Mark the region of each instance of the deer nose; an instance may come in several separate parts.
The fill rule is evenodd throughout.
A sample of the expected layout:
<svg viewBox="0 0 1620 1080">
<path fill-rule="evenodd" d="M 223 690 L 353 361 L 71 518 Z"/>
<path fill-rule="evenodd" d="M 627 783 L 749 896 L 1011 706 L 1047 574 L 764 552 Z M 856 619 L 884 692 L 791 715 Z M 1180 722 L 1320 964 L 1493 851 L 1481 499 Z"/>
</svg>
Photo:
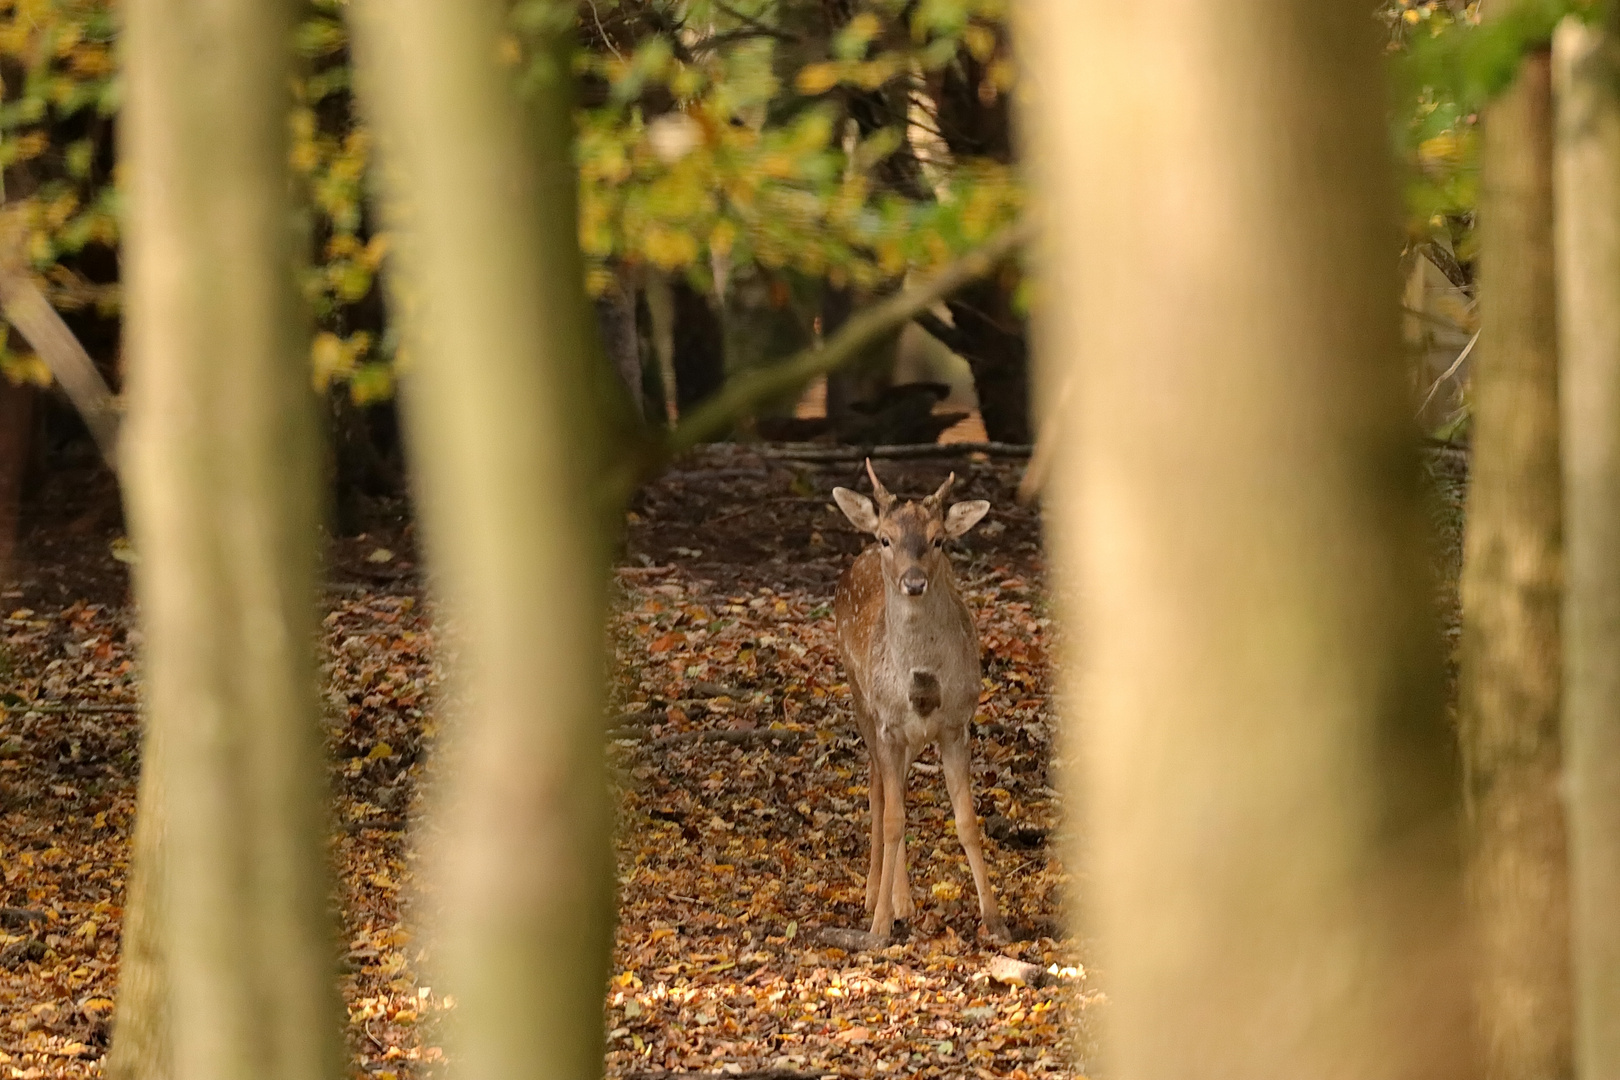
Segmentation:
<svg viewBox="0 0 1620 1080">
<path fill-rule="evenodd" d="M 902 574 L 899 584 L 903 593 L 908 596 L 921 596 L 926 592 L 928 581 L 927 575 L 920 569 L 913 567 Z"/>
</svg>

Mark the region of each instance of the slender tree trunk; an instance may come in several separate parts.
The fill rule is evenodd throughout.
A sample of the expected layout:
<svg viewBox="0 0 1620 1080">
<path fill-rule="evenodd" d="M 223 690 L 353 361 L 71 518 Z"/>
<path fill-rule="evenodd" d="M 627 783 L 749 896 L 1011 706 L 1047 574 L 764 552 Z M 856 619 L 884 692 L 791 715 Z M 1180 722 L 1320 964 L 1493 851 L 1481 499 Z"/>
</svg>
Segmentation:
<svg viewBox="0 0 1620 1080">
<path fill-rule="evenodd" d="M 1560 798 L 1561 520 L 1556 308 L 1554 274 L 1550 55 L 1545 49 L 1526 56 L 1512 85 L 1490 104 L 1483 117 L 1480 264 L 1481 331 L 1472 372 L 1473 448 L 1461 593 L 1463 613 L 1459 705 L 1470 832 L 1469 893 L 1480 936 L 1479 1008 L 1489 1076 L 1496 1080 L 1561 1080 L 1572 1075 L 1572 1015 L 1565 829 Z"/>
<path fill-rule="evenodd" d="M 641 353 L 636 321 L 636 291 L 616 274 L 608 289 L 595 303 L 597 323 L 604 349 L 627 397 L 632 418 L 638 425 L 644 421 Z"/>
<path fill-rule="evenodd" d="M 1563 730 L 1570 858 L 1573 956 L 1576 981 L 1576 1071 L 1587 1080 L 1620 1080 L 1620 870 L 1620 266 L 1620 31 L 1615 24 L 1590 28 L 1572 19 L 1559 29 L 1554 52 L 1558 70 L 1557 227 L 1567 579 L 1563 619 L 1565 636 Z"/>
<path fill-rule="evenodd" d="M 577 250 L 567 42 L 559 36 L 527 62 L 528 108 L 516 97 L 517 72 L 494 65 L 507 5 L 501 0 L 356 0 L 356 54 L 400 245 L 399 286 L 425 298 L 409 333 L 419 360 L 402 389 L 428 555 L 457 630 L 461 661 L 451 678 L 455 706 L 441 808 L 445 837 L 431 860 L 443 914 L 436 935 L 441 982 L 458 998 L 448 1045 L 456 1074 L 467 1077 L 595 1077 L 602 1069 L 602 1016 L 613 916 L 609 810 L 601 731 L 605 579 L 599 417 L 591 385 L 602 365 Z"/>
<path fill-rule="evenodd" d="M 319 481 L 316 414 L 296 300 L 287 160 L 291 5 L 263 0 L 135 0 L 125 9 L 128 103 L 122 118 L 130 210 L 125 245 L 129 416 L 123 458 L 134 542 L 141 556 L 135 580 L 145 633 L 143 669 L 148 725 L 141 806 L 162 818 L 139 826 L 124 984 L 132 996 L 121 1009 L 118 1060 L 125 1076 L 174 1076 L 180 1080 L 314 1080 L 341 1075 L 335 951 L 328 915 L 323 751 L 315 697 L 314 647 Z M 159 1021 L 164 1001 L 169 1005 L 167 1034 Z"/>
<path fill-rule="evenodd" d="M 1046 276 L 1039 313 L 1044 386 L 1054 391 L 1071 363 L 1079 376 L 1056 465 L 1053 518 L 1062 597 L 1073 625 L 1068 657 L 1089 860 L 1083 903 L 1099 940 L 1111 1074 L 1138 1080 L 1464 1077 L 1471 1069 L 1454 745 L 1444 724 L 1418 452 L 1398 343 L 1393 183 L 1387 166 L 1378 45 L 1364 4 L 1320 1 L 1030 0 L 1021 28 L 1041 94 L 1030 104 Z"/>
</svg>

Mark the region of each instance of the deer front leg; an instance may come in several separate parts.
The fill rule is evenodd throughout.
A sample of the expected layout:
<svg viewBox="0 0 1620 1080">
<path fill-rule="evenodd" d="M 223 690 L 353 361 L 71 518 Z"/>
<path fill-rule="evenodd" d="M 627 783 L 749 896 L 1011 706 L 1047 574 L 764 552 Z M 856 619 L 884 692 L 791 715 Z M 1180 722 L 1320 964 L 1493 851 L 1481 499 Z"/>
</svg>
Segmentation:
<svg viewBox="0 0 1620 1080">
<path fill-rule="evenodd" d="M 871 818 L 871 844 L 869 870 L 865 890 L 865 910 L 869 915 L 875 911 L 883 875 L 884 857 L 884 826 L 885 804 L 883 776 L 878 757 L 879 751 L 874 747 L 869 746 L 869 803 Z"/>
<path fill-rule="evenodd" d="M 899 757 L 898 771 L 901 794 L 901 823 L 897 865 L 895 871 L 893 901 L 895 918 L 899 920 L 909 920 L 915 915 L 915 907 L 909 885 L 905 830 L 904 794 L 906 789 L 910 765 L 914 756 L 913 751 L 908 747 L 898 751 Z"/>
<path fill-rule="evenodd" d="M 992 940 L 1004 943 L 1012 939 L 1002 918 L 988 878 L 969 775 L 970 753 L 965 730 L 959 738 L 943 741 L 940 745 L 941 761 L 954 814 L 956 832 L 963 846 L 975 882 L 984 930 Z"/>
<path fill-rule="evenodd" d="M 883 791 L 883 852 L 882 869 L 870 933 L 884 940 L 891 936 L 896 915 L 894 901 L 896 886 L 903 874 L 905 816 L 904 796 L 905 757 L 903 748 L 881 747 L 874 756 L 879 762 Z"/>
</svg>

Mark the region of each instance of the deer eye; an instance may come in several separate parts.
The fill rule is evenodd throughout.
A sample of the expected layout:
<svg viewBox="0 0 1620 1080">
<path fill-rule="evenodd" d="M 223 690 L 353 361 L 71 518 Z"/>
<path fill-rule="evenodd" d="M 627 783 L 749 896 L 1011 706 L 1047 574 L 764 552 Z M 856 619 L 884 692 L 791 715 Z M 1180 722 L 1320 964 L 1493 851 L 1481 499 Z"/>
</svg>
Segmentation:
<svg viewBox="0 0 1620 1080">
<path fill-rule="evenodd" d="M 936 549 L 943 548 L 943 537 L 936 537 L 933 541 L 932 546 Z"/>
<path fill-rule="evenodd" d="M 882 547 L 887 548 L 891 546 L 891 540 L 887 537 L 880 537 L 880 543 Z"/>
</svg>

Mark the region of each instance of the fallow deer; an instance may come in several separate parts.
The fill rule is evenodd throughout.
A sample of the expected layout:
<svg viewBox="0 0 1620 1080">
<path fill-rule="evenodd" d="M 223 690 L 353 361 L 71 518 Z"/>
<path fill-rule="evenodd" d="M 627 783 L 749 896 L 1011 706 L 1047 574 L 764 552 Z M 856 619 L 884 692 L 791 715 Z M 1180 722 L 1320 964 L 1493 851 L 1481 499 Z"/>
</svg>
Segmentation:
<svg viewBox="0 0 1620 1080">
<path fill-rule="evenodd" d="M 994 940 L 1007 941 L 1008 933 L 989 882 L 971 788 L 969 727 L 980 692 L 980 648 L 973 618 L 957 587 L 944 543 L 964 534 L 984 517 L 991 505 L 982 500 L 960 502 L 946 510 L 944 501 L 955 480 L 954 472 L 935 493 L 919 501 L 899 502 L 879 480 L 867 460 L 875 501 L 846 488 L 834 488 L 834 499 L 856 529 L 875 535 L 878 544 L 866 548 L 840 578 L 835 597 L 837 637 L 853 701 L 855 720 L 870 757 L 871 860 L 864 899 L 873 934 L 887 941 L 896 918 L 909 919 L 914 910 L 906 872 L 904 800 L 907 774 L 914 759 L 928 744 L 937 744 L 960 839 L 974 878 L 984 930 Z"/>
</svg>

